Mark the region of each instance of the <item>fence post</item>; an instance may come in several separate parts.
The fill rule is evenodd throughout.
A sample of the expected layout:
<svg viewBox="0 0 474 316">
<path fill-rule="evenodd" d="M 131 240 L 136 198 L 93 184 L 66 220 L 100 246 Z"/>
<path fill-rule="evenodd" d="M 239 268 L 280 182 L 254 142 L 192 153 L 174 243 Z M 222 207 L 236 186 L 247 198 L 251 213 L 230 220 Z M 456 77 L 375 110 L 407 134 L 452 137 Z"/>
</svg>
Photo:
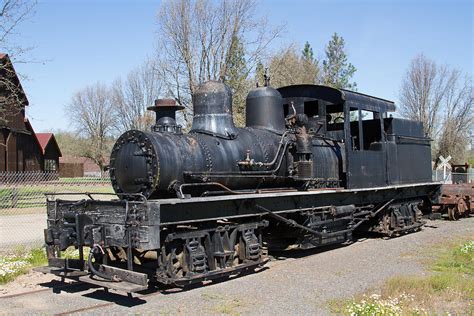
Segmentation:
<svg viewBox="0 0 474 316">
<path fill-rule="evenodd" d="M 17 208 L 19 196 L 18 190 L 17 188 L 13 188 L 12 191 L 12 208 Z"/>
</svg>

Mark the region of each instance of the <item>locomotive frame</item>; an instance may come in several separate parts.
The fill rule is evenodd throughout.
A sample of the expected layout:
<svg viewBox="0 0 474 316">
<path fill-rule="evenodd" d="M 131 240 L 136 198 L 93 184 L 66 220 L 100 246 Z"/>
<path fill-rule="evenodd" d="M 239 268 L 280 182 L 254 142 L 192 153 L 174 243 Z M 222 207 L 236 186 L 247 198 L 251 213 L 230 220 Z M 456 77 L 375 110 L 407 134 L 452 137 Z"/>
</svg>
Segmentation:
<svg viewBox="0 0 474 316">
<path fill-rule="evenodd" d="M 120 199 L 108 201 L 89 199 L 70 201 L 51 196 L 47 202 L 48 228 L 44 231 L 49 265 L 38 270 L 130 293 L 146 289 L 150 283 L 173 284 L 179 286 L 227 276 L 262 266 L 268 259 L 268 251 L 273 249 L 310 248 L 351 241 L 356 232 L 371 232 L 390 237 L 419 230 L 423 226 L 422 211 L 439 192 L 440 184 L 431 181 L 430 139 L 423 137 L 421 123 L 387 117 L 387 112 L 395 110 L 393 102 L 349 91 L 314 85 L 300 85 L 280 88 L 285 115 L 290 121 L 289 133 L 295 136 L 295 146 L 304 147 L 324 143 L 330 148 L 338 148 L 337 178 L 306 176 L 310 160 L 296 161 L 298 170 L 292 180 L 295 185 L 255 188 L 230 188 L 217 180 L 223 177 L 239 177 L 233 172 L 184 172 L 192 181 L 168 186 L 177 197 L 149 198 L 139 193 L 118 193 Z M 70 246 L 79 247 L 80 259 L 61 259 L 61 251 Z M 262 181 L 281 181 L 281 174 L 269 172 L 256 173 Z M 245 168 L 255 166 L 248 153 L 242 152 L 238 165 Z M 181 133 L 180 128 L 160 125 L 154 129 L 162 133 Z M 126 145 L 126 140 L 136 138 L 135 132 L 127 132 L 118 143 Z M 252 111 L 254 122 L 264 107 L 253 107 Z M 140 145 L 129 150 L 139 157 L 149 155 L 135 151 Z M 84 253 L 84 246 L 92 247 L 88 257 Z M 330 159 L 322 153 L 318 160 Z M 281 145 L 287 133 L 281 132 Z M 174 121 L 166 117 L 167 125 Z M 211 132 L 211 137 L 223 137 Z M 272 118 L 276 113 L 266 113 Z M 325 170 L 315 170 L 324 175 Z M 146 192 L 153 194 L 148 186 Z M 152 164 L 147 156 L 147 164 Z"/>
<path fill-rule="evenodd" d="M 352 234 L 364 225 L 370 230 L 388 236 L 393 236 L 421 229 L 421 214 L 416 208 L 422 197 L 433 196 L 440 186 L 435 182 L 364 189 L 319 189 L 302 192 L 274 192 L 200 198 L 133 201 L 103 201 L 88 199 L 79 201 L 48 200 L 48 227 L 46 238 L 49 268 L 38 270 L 68 277 L 80 277 L 80 281 L 130 292 L 140 291 L 148 287 L 148 281 L 170 284 L 183 285 L 225 276 L 260 266 L 266 262 L 267 245 L 262 243 L 262 229 L 270 224 L 283 223 L 286 229 L 300 231 L 297 237 L 304 248 L 352 241 Z M 93 277 L 84 258 L 83 246 L 97 244 L 104 246 L 127 249 L 120 259 L 127 259 L 118 268 L 107 265 L 107 256 L 102 257 L 102 278 Z M 69 245 L 69 240 L 54 240 L 54 230 L 55 224 L 63 228 L 69 227 L 82 234 L 75 236 L 81 255 L 80 259 L 60 259 L 60 249 Z M 163 251 L 176 240 L 180 240 L 190 248 L 187 270 L 191 272 L 188 277 L 182 277 L 171 268 L 174 260 L 186 260 L 173 258 L 176 253 L 176 247 Z M 161 251 L 161 256 L 151 259 L 161 263 L 159 275 L 152 275 L 157 271 L 133 264 L 134 248 L 146 251 Z M 204 256 L 222 260 L 240 257 L 240 263 L 226 268 L 206 267 L 202 262 Z M 304 226 L 298 223 L 298 219 L 303 218 L 309 223 L 314 216 L 324 216 L 325 223 L 318 222 Z M 115 278 L 116 282 L 109 282 Z"/>
</svg>

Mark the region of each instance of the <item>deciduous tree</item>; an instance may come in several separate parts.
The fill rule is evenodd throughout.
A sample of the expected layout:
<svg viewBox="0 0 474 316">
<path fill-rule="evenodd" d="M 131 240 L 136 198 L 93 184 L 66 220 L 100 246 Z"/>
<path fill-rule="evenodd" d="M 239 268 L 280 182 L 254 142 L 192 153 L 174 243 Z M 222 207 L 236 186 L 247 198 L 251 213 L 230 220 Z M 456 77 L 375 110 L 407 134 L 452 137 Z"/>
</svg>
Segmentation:
<svg viewBox="0 0 474 316">
<path fill-rule="evenodd" d="M 422 122 L 425 136 L 433 138 L 437 136 L 438 131 L 440 124 L 440 120 L 442 105 L 442 101 L 446 92 L 446 85 L 448 81 L 448 70 L 445 66 L 440 67 L 433 61 L 427 58 L 423 55 L 418 55 L 412 60 L 403 80 L 400 91 L 400 113 L 405 117 L 413 119 Z"/>
<path fill-rule="evenodd" d="M 175 1 L 164 1 L 161 5 L 158 15 L 159 32 L 158 39 L 158 51 L 159 69 L 167 89 L 166 93 L 171 96 L 188 109 L 188 116 L 192 110 L 191 104 L 192 96 L 197 86 L 204 81 L 213 80 L 223 80 L 229 76 L 229 56 L 233 56 L 230 50 L 243 48 L 248 72 L 254 68 L 258 57 L 262 55 L 269 44 L 279 33 L 281 28 L 273 29 L 269 28 L 265 18 L 256 16 L 256 0 L 226 0 L 215 2 L 208 0 L 177 0 Z M 234 43 L 238 40 L 239 44 Z"/>
<path fill-rule="evenodd" d="M 318 82 L 319 68 L 317 61 L 312 56 L 312 50 L 308 45 L 304 48 L 308 51 L 303 50 L 303 54 L 300 55 L 294 45 L 290 45 L 279 53 L 273 56 L 270 60 L 269 70 L 272 86 L 277 87 L 298 84 L 314 84 Z"/>
<path fill-rule="evenodd" d="M 155 99 L 159 98 L 161 91 L 161 82 L 156 67 L 155 62 L 151 60 L 147 60 L 144 64 L 128 73 L 125 79 L 118 78 L 113 82 L 111 90 L 112 95 L 113 107 L 116 118 L 116 128 L 118 132 L 122 132 L 133 129 L 142 130 L 149 130 L 154 122 L 154 114 L 147 111 L 147 107 L 153 105 Z"/>
<path fill-rule="evenodd" d="M 404 117 L 422 122 L 425 136 L 434 139 L 433 153 L 435 157 L 451 155 L 455 162 L 464 163 L 466 158 L 466 149 L 469 139 L 470 132 L 474 124 L 473 91 L 472 79 L 466 76 L 460 71 L 444 65 L 439 65 L 434 61 L 421 54 L 417 56 L 412 60 L 401 85 L 400 94 L 400 114 Z"/>
<path fill-rule="evenodd" d="M 7 53 L 9 54 L 10 58 L 16 62 L 21 62 L 25 53 L 32 49 L 32 47 L 26 46 L 19 40 L 20 38 L 19 27 L 26 21 L 31 18 L 34 13 L 34 9 L 37 3 L 35 0 L 3 0 L 0 6 L 0 52 Z"/>
<path fill-rule="evenodd" d="M 443 122 L 441 132 L 437 140 L 435 148 L 437 149 L 436 158 L 442 155 L 445 157 L 451 154 L 454 163 L 465 163 L 467 160 L 467 149 L 470 139 L 470 137 L 474 122 L 474 109 L 473 102 L 474 98 L 472 80 L 473 79 L 464 77 L 460 71 L 456 70 L 451 70 L 451 76 L 443 102 L 443 113 L 442 118 Z"/>
<path fill-rule="evenodd" d="M 55 138 L 61 150 L 62 156 L 82 156 L 84 150 L 83 141 L 75 132 L 59 130 L 54 131 Z"/>
<path fill-rule="evenodd" d="M 66 109 L 71 123 L 75 128 L 78 134 L 84 141 L 84 148 L 81 156 L 91 158 L 103 171 L 112 146 L 116 120 L 114 113 L 111 94 L 108 88 L 104 84 L 97 83 L 84 88 L 75 93 Z"/>
<path fill-rule="evenodd" d="M 17 77 L 24 78 L 14 71 L 11 61 L 16 63 L 27 62 L 24 58 L 25 54 L 33 48 L 25 45 L 20 40 L 19 27 L 33 15 L 36 1 L 26 0 L 5 0 L 0 3 L 0 53 L 8 54 L 10 61 L 5 58 L 0 61 L 0 125 L 5 124 L 7 116 L 12 116 L 16 114 L 15 112 L 21 111 L 24 97 L 22 90 Z"/>
</svg>

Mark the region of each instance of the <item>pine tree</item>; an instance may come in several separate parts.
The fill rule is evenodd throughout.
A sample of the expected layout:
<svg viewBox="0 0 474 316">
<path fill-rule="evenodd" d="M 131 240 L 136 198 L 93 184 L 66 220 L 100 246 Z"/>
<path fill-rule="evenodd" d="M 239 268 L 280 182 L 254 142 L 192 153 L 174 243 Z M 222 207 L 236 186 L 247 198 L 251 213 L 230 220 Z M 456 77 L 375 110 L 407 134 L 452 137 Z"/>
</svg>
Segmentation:
<svg viewBox="0 0 474 316">
<path fill-rule="evenodd" d="M 344 49 L 345 43 L 343 38 L 334 33 L 325 50 L 326 58 L 323 62 L 323 76 L 322 80 L 323 84 L 337 88 L 342 88 L 356 90 L 357 84 L 354 82 L 350 82 L 357 69 L 350 63 L 348 61 L 347 55 Z"/>
<path fill-rule="evenodd" d="M 314 58 L 313 50 L 308 41 L 307 40 L 302 51 L 302 56 L 303 60 L 309 63 L 313 63 L 315 61 Z"/>
<path fill-rule="evenodd" d="M 247 78 L 248 74 L 247 64 L 245 56 L 245 51 L 241 41 L 238 37 L 234 37 L 232 44 L 227 57 L 227 74 L 223 81 L 232 89 L 233 95 L 233 107 L 234 123 L 238 126 L 245 126 L 245 107 L 246 95 L 249 85 Z"/>
<path fill-rule="evenodd" d="M 302 83 L 317 84 L 320 82 L 320 68 L 318 60 L 314 56 L 313 50 L 311 46 L 307 40 L 302 51 L 301 59 L 303 66 L 303 72 Z"/>
<path fill-rule="evenodd" d="M 255 71 L 255 83 L 261 86 L 263 86 L 264 82 L 265 67 L 261 61 L 262 60 L 258 60 Z"/>
</svg>

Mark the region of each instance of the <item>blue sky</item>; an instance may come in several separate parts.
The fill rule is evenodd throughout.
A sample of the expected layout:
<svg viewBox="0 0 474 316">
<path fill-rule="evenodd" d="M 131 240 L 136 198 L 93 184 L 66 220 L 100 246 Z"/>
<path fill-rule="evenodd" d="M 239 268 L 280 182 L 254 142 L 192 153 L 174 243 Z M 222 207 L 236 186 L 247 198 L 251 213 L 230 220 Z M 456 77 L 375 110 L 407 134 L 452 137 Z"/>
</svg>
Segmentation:
<svg viewBox="0 0 474 316">
<path fill-rule="evenodd" d="M 473 25 L 474 1 L 381 1 L 283 0 L 260 0 L 258 14 L 267 15 L 272 24 L 286 23 L 284 35 L 273 43 L 274 50 L 283 45 L 293 43 L 303 46 L 305 41 L 309 41 L 316 55 L 322 57 L 325 45 L 334 31 L 345 38 L 349 61 L 354 64 L 358 70 L 355 76 L 359 91 L 396 101 L 401 81 L 411 59 L 419 53 L 423 53 L 437 62 L 449 64 L 473 76 L 473 52 L 474 32 Z M 22 27 L 22 42 L 36 47 L 30 55 L 34 59 L 45 62 L 16 65 L 17 70 L 27 75 L 31 79 L 23 83 L 31 105 L 26 112 L 36 130 L 71 129 L 64 110 L 74 92 L 89 84 L 96 82 L 111 83 L 115 78 L 125 75 L 149 56 L 153 55 L 157 25 L 156 14 L 160 1 L 144 0 L 136 1 L 114 0 L 40 0 L 34 18 Z"/>
</svg>

